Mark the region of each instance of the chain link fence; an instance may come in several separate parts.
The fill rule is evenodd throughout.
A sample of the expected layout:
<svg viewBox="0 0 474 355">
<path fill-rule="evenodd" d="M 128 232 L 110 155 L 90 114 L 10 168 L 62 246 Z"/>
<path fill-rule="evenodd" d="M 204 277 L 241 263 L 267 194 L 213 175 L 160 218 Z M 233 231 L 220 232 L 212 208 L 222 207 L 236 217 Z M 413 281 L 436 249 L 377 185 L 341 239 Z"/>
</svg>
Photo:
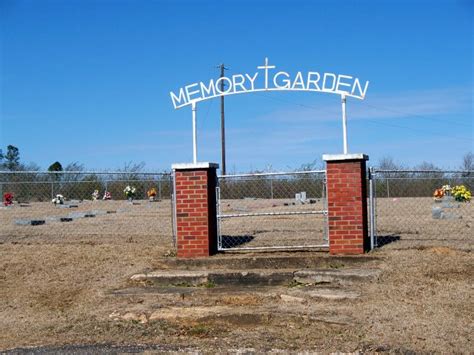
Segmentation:
<svg viewBox="0 0 474 355">
<path fill-rule="evenodd" d="M 466 201 L 458 201 L 448 192 L 439 198 L 434 199 L 434 191 L 448 185 L 452 188 L 463 185 L 469 192 L 474 190 L 474 171 L 419 171 L 409 170 L 403 171 L 371 169 L 372 184 L 374 199 L 374 206 L 375 218 L 372 223 L 375 230 L 375 246 L 384 246 L 398 248 L 408 248 L 434 246 L 450 246 L 462 248 L 471 248 L 474 235 L 474 203 Z"/>
<path fill-rule="evenodd" d="M 0 211 L 0 240 L 17 240 L 27 238 L 46 238 L 52 241 L 59 239 L 63 242 L 68 240 L 76 241 L 84 237 L 97 236 L 97 238 L 116 238 L 123 235 L 129 238 L 145 238 L 151 234 L 158 234 L 172 242 L 171 205 L 172 186 L 171 175 L 162 173 L 120 172 L 19 172 L 0 172 L 0 191 L 3 201 Z M 124 191 L 127 186 L 133 187 L 135 192 L 133 198 L 129 200 Z"/>
<path fill-rule="evenodd" d="M 327 212 L 325 178 L 325 171 L 310 171 L 306 172 L 249 174 L 220 176 L 218 191 L 218 250 L 271 249 L 277 249 L 306 248 L 327 246 Z"/>
</svg>

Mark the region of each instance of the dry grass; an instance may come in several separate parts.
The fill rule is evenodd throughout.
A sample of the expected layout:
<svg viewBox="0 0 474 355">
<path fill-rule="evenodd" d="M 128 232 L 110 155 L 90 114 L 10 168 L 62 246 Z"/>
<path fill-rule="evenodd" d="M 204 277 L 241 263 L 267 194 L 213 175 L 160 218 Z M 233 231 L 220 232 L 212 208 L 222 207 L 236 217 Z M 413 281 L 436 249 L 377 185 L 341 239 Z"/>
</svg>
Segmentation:
<svg viewBox="0 0 474 355">
<path fill-rule="evenodd" d="M 415 247 L 444 246 L 471 249 L 474 233 L 474 203 L 458 203 L 454 204 L 457 208 L 444 209 L 446 213 L 450 214 L 455 218 L 445 219 L 434 219 L 432 216 L 432 208 L 441 206 L 441 204 L 434 202 L 432 198 L 377 198 L 377 227 L 378 233 L 382 242 L 384 241 L 383 236 L 390 236 L 391 240 L 396 239 L 399 241 L 386 246 L 389 248 L 394 248 L 399 249 L 403 248 L 410 249 Z"/>
<path fill-rule="evenodd" d="M 115 296 L 110 291 L 127 287 L 128 275 L 159 265 L 163 254 L 172 247 L 169 201 L 131 206 L 124 202 L 101 202 L 95 204 L 86 201 L 79 209 L 127 210 L 122 212 L 64 223 L 57 222 L 35 227 L 16 226 L 12 222 L 18 218 L 55 216 L 72 212 L 46 204 L 40 208 L 29 207 L 0 210 L 0 349 L 23 346 L 81 343 L 132 343 L 179 344 L 215 352 L 238 348 L 334 351 L 423 351 L 443 353 L 469 353 L 472 348 L 472 324 L 474 306 L 472 298 L 473 261 L 471 229 L 451 234 L 449 230 L 460 221 L 432 221 L 428 202 L 426 202 L 428 217 L 407 211 L 409 205 L 423 206 L 419 201 L 409 201 L 397 210 L 391 203 L 385 207 L 379 205 L 379 218 L 384 218 L 380 212 L 405 219 L 403 223 L 387 218 L 382 225 L 389 232 L 391 222 L 402 238 L 372 253 L 382 259 L 378 265 L 383 271 L 381 278 L 376 282 L 355 286 L 363 295 L 358 300 L 347 302 L 314 301 L 303 305 L 285 304 L 275 295 L 292 291 L 288 289 L 231 290 L 203 289 L 194 297 L 177 294 Z M 240 315 L 227 315 L 179 321 L 151 321 L 144 324 L 134 321 L 114 321 L 109 316 L 115 312 L 142 312 L 147 315 L 163 307 L 216 306 L 239 310 Z M 297 233 L 299 222 L 285 224 L 287 238 Z M 254 223 L 252 228 L 268 230 L 268 235 L 272 235 L 272 228 L 281 228 L 273 222 L 263 226 Z M 403 228 L 416 225 L 419 234 L 408 233 Z M 331 317 L 348 318 L 347 322 L 331 322 Z M 434 230 L 429 225 L 441 222 Z M 462 222 L 473 223 L 464 218 Z"/>
</svg>

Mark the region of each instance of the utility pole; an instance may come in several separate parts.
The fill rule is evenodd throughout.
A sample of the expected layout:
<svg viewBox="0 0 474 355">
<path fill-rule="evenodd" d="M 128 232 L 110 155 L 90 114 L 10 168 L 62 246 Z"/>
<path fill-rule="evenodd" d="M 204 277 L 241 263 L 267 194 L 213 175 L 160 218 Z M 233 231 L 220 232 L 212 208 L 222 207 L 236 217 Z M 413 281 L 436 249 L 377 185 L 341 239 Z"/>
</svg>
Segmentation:
<svg viewBox="0 0 474 355">
<path fill-rule="evenodd" d="M 225 147 L 225 124 L 224 103 L 224 95 L 222 95 L 221 98 L 221 148 L 222 160 L 221 171 L 222 175 L 226 175 L 226 168 Z M 228 70 L 229 69 L 225 67 L 223 63 L 218 66 L 219 69 L 220 67 L 220 78 L 224 77 L 224 70 Z M 224 93 L 224 80 L 221 80 L 220 85 L 220 91 Z"/>
</svg>

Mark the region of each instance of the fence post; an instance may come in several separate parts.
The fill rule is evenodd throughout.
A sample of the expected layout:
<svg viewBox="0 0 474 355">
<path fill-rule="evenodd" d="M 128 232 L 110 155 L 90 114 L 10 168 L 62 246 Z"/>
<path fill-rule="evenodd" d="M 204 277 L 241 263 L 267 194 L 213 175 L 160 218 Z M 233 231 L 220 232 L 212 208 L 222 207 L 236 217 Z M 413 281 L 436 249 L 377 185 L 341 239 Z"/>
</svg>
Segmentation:
<svg viewBox="0 0 474 355">
<path fill-rule="evenodd" d="M 162 176 L 161 175 L 158 183 L 158 199 L 161 200 L 162 198 L 162 185 L 161 180 Z"/>
<path fill-rule="evenodd" d="M 369 167 L 368 173 L 369 171 L 369 198 L 370 220 L 370 249 L 373 250 L 375 246 L 375 222 L 374 189 L 374 178 L 373 169 Z"/>
<path fill-rule="evenodd" d="M 386 181 L 387 193 L 387 198 L 391 197 L 390 196 L 389 181 L 388 177 L 386 177 Z"/>
<path fill-rule="evenodd" d="M 271 176 L 270 177 L 270 187 L 271 197 L 272 201 L 274 197 L 273 188 L 273 180 Z"/>
<path fill-rule="evenodd" d="M 327 189 L 328 211 L 329 244 L 330 254 L 361 254 L 370 249 L 370 240 L 368 234 L 367 182 L 366 181 L 366 160 L 368 160 L 368 156 L 364 154 L 343 154 L 339 155 L 322 155 L 327 164 Z"/>
</svg>

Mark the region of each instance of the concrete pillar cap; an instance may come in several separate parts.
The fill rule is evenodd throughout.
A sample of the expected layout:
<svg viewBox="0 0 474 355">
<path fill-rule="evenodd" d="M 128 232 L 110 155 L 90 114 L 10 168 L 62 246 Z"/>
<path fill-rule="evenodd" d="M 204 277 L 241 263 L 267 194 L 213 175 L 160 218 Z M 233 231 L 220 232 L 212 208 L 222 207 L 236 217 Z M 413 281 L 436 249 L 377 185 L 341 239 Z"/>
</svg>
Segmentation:
<svg viewBox="0 0 474 355">
<path fill-rule="evenodd" d="M 172 169 L 175 170 L 188 170 L 197 169 L 216 168 L 216 170 L 219 166 L 219 164 L 210 162 L 199 162 L 195 163 L 180 163 L 172 164 Z"/>
<path fill-rule="evenodd" d="M 369 159 L 368 155 L 361 153 L 355 153 L 353 154 L 323 154 L 323 157 L 322 157 L 324 161 L 335 161 L 354 160 L 367 160 Z"/>
</svg>

